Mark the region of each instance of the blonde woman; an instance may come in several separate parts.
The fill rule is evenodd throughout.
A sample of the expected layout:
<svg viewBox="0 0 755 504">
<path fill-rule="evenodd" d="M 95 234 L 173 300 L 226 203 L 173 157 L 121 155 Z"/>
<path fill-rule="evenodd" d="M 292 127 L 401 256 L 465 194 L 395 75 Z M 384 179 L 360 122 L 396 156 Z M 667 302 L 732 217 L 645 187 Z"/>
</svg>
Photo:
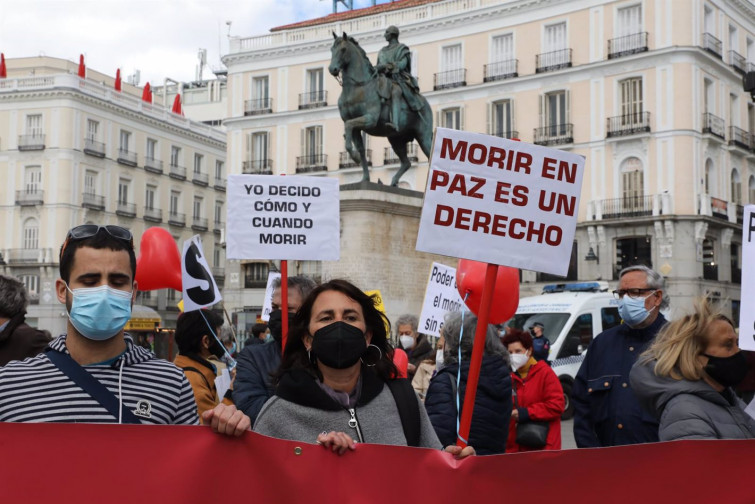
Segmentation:
<svg viewBox="0 0 755 504">
<path fill-rule="evenodd" d="M 744 412 L 745 405 L 734 393 L 733 389 L 744 377 L 748 369 L 745 357 L 737 345 L 738 337 L 731 321 L 719 312 L 706 300 L 697 300 L 693 313 L 666 325 L 654 342 L 635 364 L 630 374 L 631 385 L 635 394 L 646 409 L 660 419 L 659 436 L 661 441 L 684 439 L 744 439 L 755 438 L 755 420 Z"/>
</svg>

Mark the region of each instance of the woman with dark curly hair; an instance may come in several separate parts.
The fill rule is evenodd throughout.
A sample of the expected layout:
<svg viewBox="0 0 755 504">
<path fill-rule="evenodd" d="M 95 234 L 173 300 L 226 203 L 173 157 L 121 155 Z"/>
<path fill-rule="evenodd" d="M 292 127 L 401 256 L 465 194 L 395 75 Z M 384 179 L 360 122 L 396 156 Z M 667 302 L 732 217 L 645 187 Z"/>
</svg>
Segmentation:
<svg viewBox="0 0 755 504">
<path fill-rule="evenodd" d="M 396 379 L 398 372 L 392 361 L 393 349 L 388 342 L 386 329 L 389 325 L 384 315 L 376 309 L 373 298 L 345 280 L 332 280 L 315 288 L 300 307 L 290 328 L 282 362 L 275 379 L 277 392 L 263 407 L 255 421 L 254 431 L 277 438 L 316 443 L 339 454 L 356 449 L 356 442 L 437 448 L 441 445 L 423 408 L 407 380 Z M 453 446 L 445 450 L 461 457 L 473 454 L 474 449 Z"/>
</svg>

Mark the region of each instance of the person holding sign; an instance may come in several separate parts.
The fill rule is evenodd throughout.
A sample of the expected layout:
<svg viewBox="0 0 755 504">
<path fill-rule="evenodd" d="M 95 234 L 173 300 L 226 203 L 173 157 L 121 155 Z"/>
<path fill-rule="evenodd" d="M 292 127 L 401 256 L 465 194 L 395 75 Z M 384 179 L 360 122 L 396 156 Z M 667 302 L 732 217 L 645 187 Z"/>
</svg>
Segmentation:
<svg viewBox="0 0 755 504">
<path fill-rule="evenodd" d="M 289 333 L 281 367 L 276 376 L 276 394 L 263 406 L 254 425 L 255 432 L 278 438 L 318 444 L 340 455 L 357 448 L 357 442 L 435 448 L 442 448 L 425 411 L 407 380 L 395 378 L 398 370 L 392 360 L 392 350 L 387 338 L 389 322 L 375 307 L 375 299 L 345 280 L 332 280 L 315 288 L 296 314 Z M 451 446 L 445 450 L 461 458 L 474 454 L 474 448 Z"/>
<path fill-rule="evenodd" d="M 159 424 L 198 424 L 198 419 L 192 389 L 185 375 L 174 364 L 156 358 L 154 354 L 137 345 L 123 330 L 131 315 L 132 304 L 137 292 L 135 251 L 131 231 L 120 226 L 87 224 L 70 229 L 60 250 L 60 277 L 56 282 L 57 299 L 65 306 L 68 317 L 67 333 L 54 339 L 45 353 L 23 361 L 13 361 L 0 370 L 0 422 L 59 422 Z M 204 414 L 211 416 L 213 430 L 230 435 L 241 436 L 249 427 L 249 419 L 230 406 L 220 405 Z"/>
<path fill-rule="evenodd" d="M 464 408 L 464 399 L 478 317 L 466 312 L 462 323 L 462 312 L 451 312 L 446 315 L 443 326 L 444 346 L 443 366 L 431 380 L 425 400 L 425 407 L 436 433 L 443 444 L 455 443 L 457 438 L 457 397 L 460 408 Z M 486 335 L 485 348 L 474 406 L 474 412 L 468 443 L 474 446 L 479 456 L 505 453 L 512 406 L 510 373 L 508 353 L 501 343 L 494 326 L 489 325 Z M 461 354 L 461 365 L 458 361 Z"/>
<path fill-rule="evenodd" d="M 702 299 L 697 302 L 693 313 L 670 323 L 660 332 L 655 341 L 634 366 L 630 375 L 632 388 L 644 407 L 660 420 L 659 441 L 687 439 L 755 439 L 755 420 L 744 411 L 745 405 L 735 394 L 733 388 L 743 380 L 748 370 L 746 358 L 738 346 L 738 337 L 731 320 L 715 309 L 708 300 Z"/>
</svg>

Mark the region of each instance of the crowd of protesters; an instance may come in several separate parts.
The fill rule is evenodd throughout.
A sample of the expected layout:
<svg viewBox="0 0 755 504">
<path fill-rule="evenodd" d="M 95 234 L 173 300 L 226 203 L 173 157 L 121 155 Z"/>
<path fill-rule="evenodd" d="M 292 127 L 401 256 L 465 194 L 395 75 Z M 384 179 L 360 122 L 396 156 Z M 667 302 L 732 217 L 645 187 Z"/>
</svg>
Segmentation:
<svg viewBox="0 0 755 504">
<path fill-rule="evenodd" d="M 478 317 L 470 313 L 448 313 L 437 342 L 418 331 L 418 317 L 405 313 L 392 326 L 371 297 L 347 280 L 330 280 L 319 285 L 305 277 L 288 277 L 288 332 L 284 349 L 280 281 L 275 287 L 270 321 L 256 324 L 242 349 L 220 313 L 205 309 L 184 313 L 178 318 L 175 337 L 179 352 L 174 364 L 157 358 L 124 331 L 136 295 L 134 239 L 126 228 L 88 224 L 70 229 L 60 249 L 60 274 L 55 291 L 68 316 L 66 333 L 55 338 L 24 323 L 29 299 L 22 283 L 11 277 L 0 277 L 0 422 L 56 422 L 205 424 L 221 434 L 239 436 L 251 428 L 265 435 L 320 445 L 341 455 L 355 449 L 360 442 L 444 449 L 458 458 L 526 451 L 561 449 L 561 417 L 564 410 L 563 389 L 548 360 L 549 343 L 542 324 L 523 331 L 507 327 L 502 339 L 493 325 L 484 330 L 484 349 L 468 440 L 459 432 Z M 669 323 L 660 312 L 670 304 L 662 275 L 645 266 L 634 266 L 621 271 L 616 295 L 623 323 L 597 336 L 589 347 L 573 386 L 575 440 L 579 447 L 611 446 L 679 439 L 755 439 L 755 422 L 733 390 L 749 371 L 748 360 L 738 348 L 734 324 L 709 301 L 700 299 L 691 313 Z M 60 407 L 60 395 L 84 391 L 76 407 Z M 227 392 L 218 391 L 217 379 L 228 372 L 232 380 Z M 397 366 L 396 349 L 401 349 L 408 358 Z"/>
</svg>

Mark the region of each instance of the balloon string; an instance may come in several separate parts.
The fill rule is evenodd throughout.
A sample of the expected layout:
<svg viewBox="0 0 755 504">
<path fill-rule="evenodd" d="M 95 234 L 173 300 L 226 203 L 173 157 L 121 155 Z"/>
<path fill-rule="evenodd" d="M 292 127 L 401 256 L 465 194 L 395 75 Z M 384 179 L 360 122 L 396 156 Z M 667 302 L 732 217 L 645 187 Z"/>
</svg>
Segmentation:
<svg viewBox="0 0 755 504">
<path fill-rule="evenodd" d="M 456 432 L 457 438 L 459 437 L 461 408 L 460 407 L 460 393 L 461 377 L 462 355 L 462 341 L 464 329 L 465 310 L 462 307 L 461 318 L 461 324 L 458 348 L 458 366 L 456 382 L 456 405 L 457 413 Z M 465 294 L 463 301 L 465 305 L 470 293 L 468 290 Z M 464 443 L 468 445 L 467 439 L 460 438 Z"/>
<path fill-rule="evenodd" d="M 237 363 L 230 354 L 227 350 L 225 346 L 216 334 L 214 330 L 209 322 L 205 316 L 202 309 L 198 309 L 207 326 L 210 332 L 214 338 L 217 342 L 223 348 L 225 360 L 228 368 L 229 372 L 236 367 Z"/>
</svg>

